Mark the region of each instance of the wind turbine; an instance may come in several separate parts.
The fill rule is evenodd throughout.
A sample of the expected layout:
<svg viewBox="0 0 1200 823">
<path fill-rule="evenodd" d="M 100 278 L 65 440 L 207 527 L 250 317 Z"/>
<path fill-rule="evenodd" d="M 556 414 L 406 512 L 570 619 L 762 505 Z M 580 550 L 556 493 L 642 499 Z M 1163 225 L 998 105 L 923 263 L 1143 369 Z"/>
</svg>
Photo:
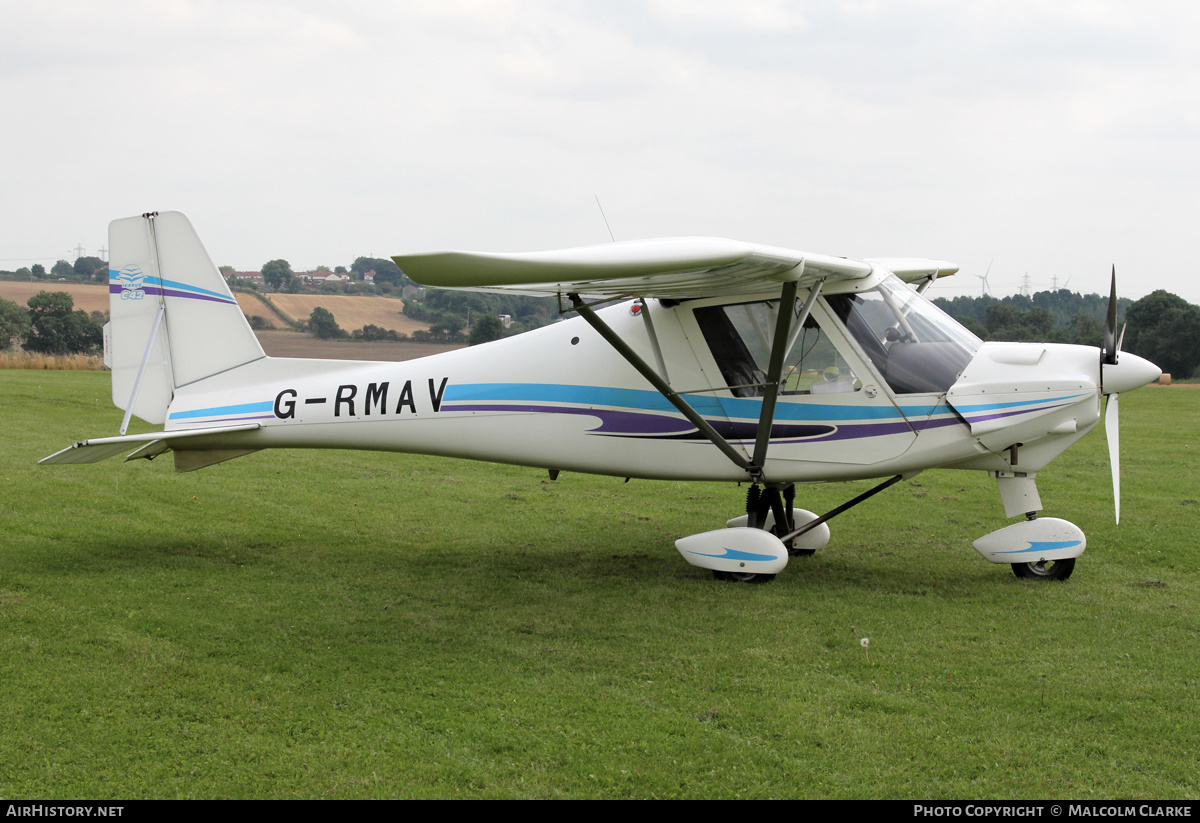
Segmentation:
<svg viewBox="0 0 1200 823">
<path fill-rule="evenodd" d="M 990 287 L 988 281 L 988 276 L 993 263 L 994 263 L 994 259 L 988 263 L 989 265 L 984 275 L 974 275 L 976 278 L 981 280 L 981 296 L 986 296 L 990 294 Z"/>
</svg>

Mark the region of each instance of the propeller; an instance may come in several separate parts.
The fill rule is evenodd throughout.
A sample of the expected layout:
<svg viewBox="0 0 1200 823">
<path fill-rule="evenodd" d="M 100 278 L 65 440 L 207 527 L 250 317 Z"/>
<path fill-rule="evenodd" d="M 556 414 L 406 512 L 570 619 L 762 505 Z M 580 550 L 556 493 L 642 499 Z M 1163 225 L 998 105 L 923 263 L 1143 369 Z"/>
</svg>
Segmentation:
<svg viewBox="0 0 1200 823">
<path fill-rule="evenodd" d="M 1121 392 L 1135 389 L 1157 380 L 1161 374 L 1161 370 L 1151 362 L 1135 354 L 1127 353 L 1121 356 L 1124 328 L 1118 337 L 1116 327 L 1117 301 L 1115 264 L 1112 273 L 1109 303 L 1104 333 L 1104 347 L 1100 357 L 1101 393 L 1108 396 L 1105 412 L 1105 426 L 1113 483 L 1115 516 L 1118 524 L 1120 515 L 1120 469 L 1119 448 L 1118 397 Z"/>
<path fill-rule="evenodd" d="M 1110 297 L 1104 332 L 1104 351 L 1102 363 L 1114 366 L 1117 362 L 1118 347 L 1116 343 L 1117 301 L 1115 270 L 1115 263 L 1112 270 Z"/>
<path fill-rule="evenodd" d="M 1115 522 L 1119 525 L 1120 513 L 1120 457 L 1119 453 L 1118 394 L 1111 394 L 1107 402 L 1105 416 L 1105 429 L 1108 446 L 1110 463 L 1112 474 L 1115 515 Z"/>
<path fill-rule="evenodd" d="M 1119 442 L 1119 393 L 1113 392 L 1109 395 L 1105 412 L 1105 430 L 1108 446 L 1113 485 L 1115 518 L 1118 525 L 1120 516 L 1120 465 Z M 1119 348 L 1116 341 L 1116 326 L 1117 302 L 1115 264 L 1112 269 L 1109 303 L 1104 332 L 1104 347 L 1101 358 L 1101 382 L 1103 387 L 1104 365 L 1117 366 Z"/>
</svg>

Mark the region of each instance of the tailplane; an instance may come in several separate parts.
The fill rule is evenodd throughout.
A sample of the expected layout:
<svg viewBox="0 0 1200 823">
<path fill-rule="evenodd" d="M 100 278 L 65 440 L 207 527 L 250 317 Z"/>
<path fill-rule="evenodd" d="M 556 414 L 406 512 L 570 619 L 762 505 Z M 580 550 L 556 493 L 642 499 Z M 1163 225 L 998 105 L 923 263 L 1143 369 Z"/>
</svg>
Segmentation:
<svg viewBox="0 0 1200 823">
<path fill-rule="evenodd" d="M 112 371 L 113 404 L 152 424 L 163 424 L 175 389 L 266 356 L 225 281 L 205 251 L 189 220 L 180 212 L 163 212 L 116 220 L 109 226 L 110 270 L 110 322 L 105 335 L 105 359 Z"/>
</svg>

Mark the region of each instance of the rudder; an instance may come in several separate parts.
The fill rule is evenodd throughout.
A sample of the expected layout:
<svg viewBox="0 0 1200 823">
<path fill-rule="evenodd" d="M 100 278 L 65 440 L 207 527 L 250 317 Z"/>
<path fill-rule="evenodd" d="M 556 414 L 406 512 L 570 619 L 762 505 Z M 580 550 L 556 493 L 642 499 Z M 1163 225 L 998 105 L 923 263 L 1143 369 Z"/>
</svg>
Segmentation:
<svg viewBox="0 0 1200 823">
<path fill-rule="evenodd" d="M 109 228 L 110 268 L 110 324 L 106 341 L 106 360 L 112 370 L 113 404 L 151 423 L 161 424 L 177 388 L 266 356 L 223 278 L 210 259 L 187 217 L 178 212 L 161 212 L 112 221 Z"/>
</svg>

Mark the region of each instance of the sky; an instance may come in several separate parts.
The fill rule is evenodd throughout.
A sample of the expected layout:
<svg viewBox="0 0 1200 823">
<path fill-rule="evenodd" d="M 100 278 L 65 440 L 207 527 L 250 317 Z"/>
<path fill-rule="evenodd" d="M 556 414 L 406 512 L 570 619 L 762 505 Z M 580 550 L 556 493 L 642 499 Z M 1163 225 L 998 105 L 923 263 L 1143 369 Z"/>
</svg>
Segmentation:
<svg viewBox="0 0 1200 823">
<path fill-rule="evenodd" d="M 996 295 L 1068 285 L 1072 291 L 1105 293 L 1114 263 L 1121 296 L 1137 298 L 1161 287 L 1200 304 L 1200 281 L 1189 265 L 1200 205 L 1200 3 L 1147 0 L 827 0 L 433 0 L 426 2 L 195 0 L 0 0 L 0 269 L 100 253 L 112 220 L 156 209 L 187 213 L 217 264 L 252 270 L 283 257 L 297 270 L 349 264 L 356 258 L 441 249 L 528 251 L 610 242 L 664 236 L 717 236 L 849 257 L 918 256 L 954 260 L 963 270 L 935 286 L 930 296 L 980 295 L 984 273 Z"/>
</svg>

